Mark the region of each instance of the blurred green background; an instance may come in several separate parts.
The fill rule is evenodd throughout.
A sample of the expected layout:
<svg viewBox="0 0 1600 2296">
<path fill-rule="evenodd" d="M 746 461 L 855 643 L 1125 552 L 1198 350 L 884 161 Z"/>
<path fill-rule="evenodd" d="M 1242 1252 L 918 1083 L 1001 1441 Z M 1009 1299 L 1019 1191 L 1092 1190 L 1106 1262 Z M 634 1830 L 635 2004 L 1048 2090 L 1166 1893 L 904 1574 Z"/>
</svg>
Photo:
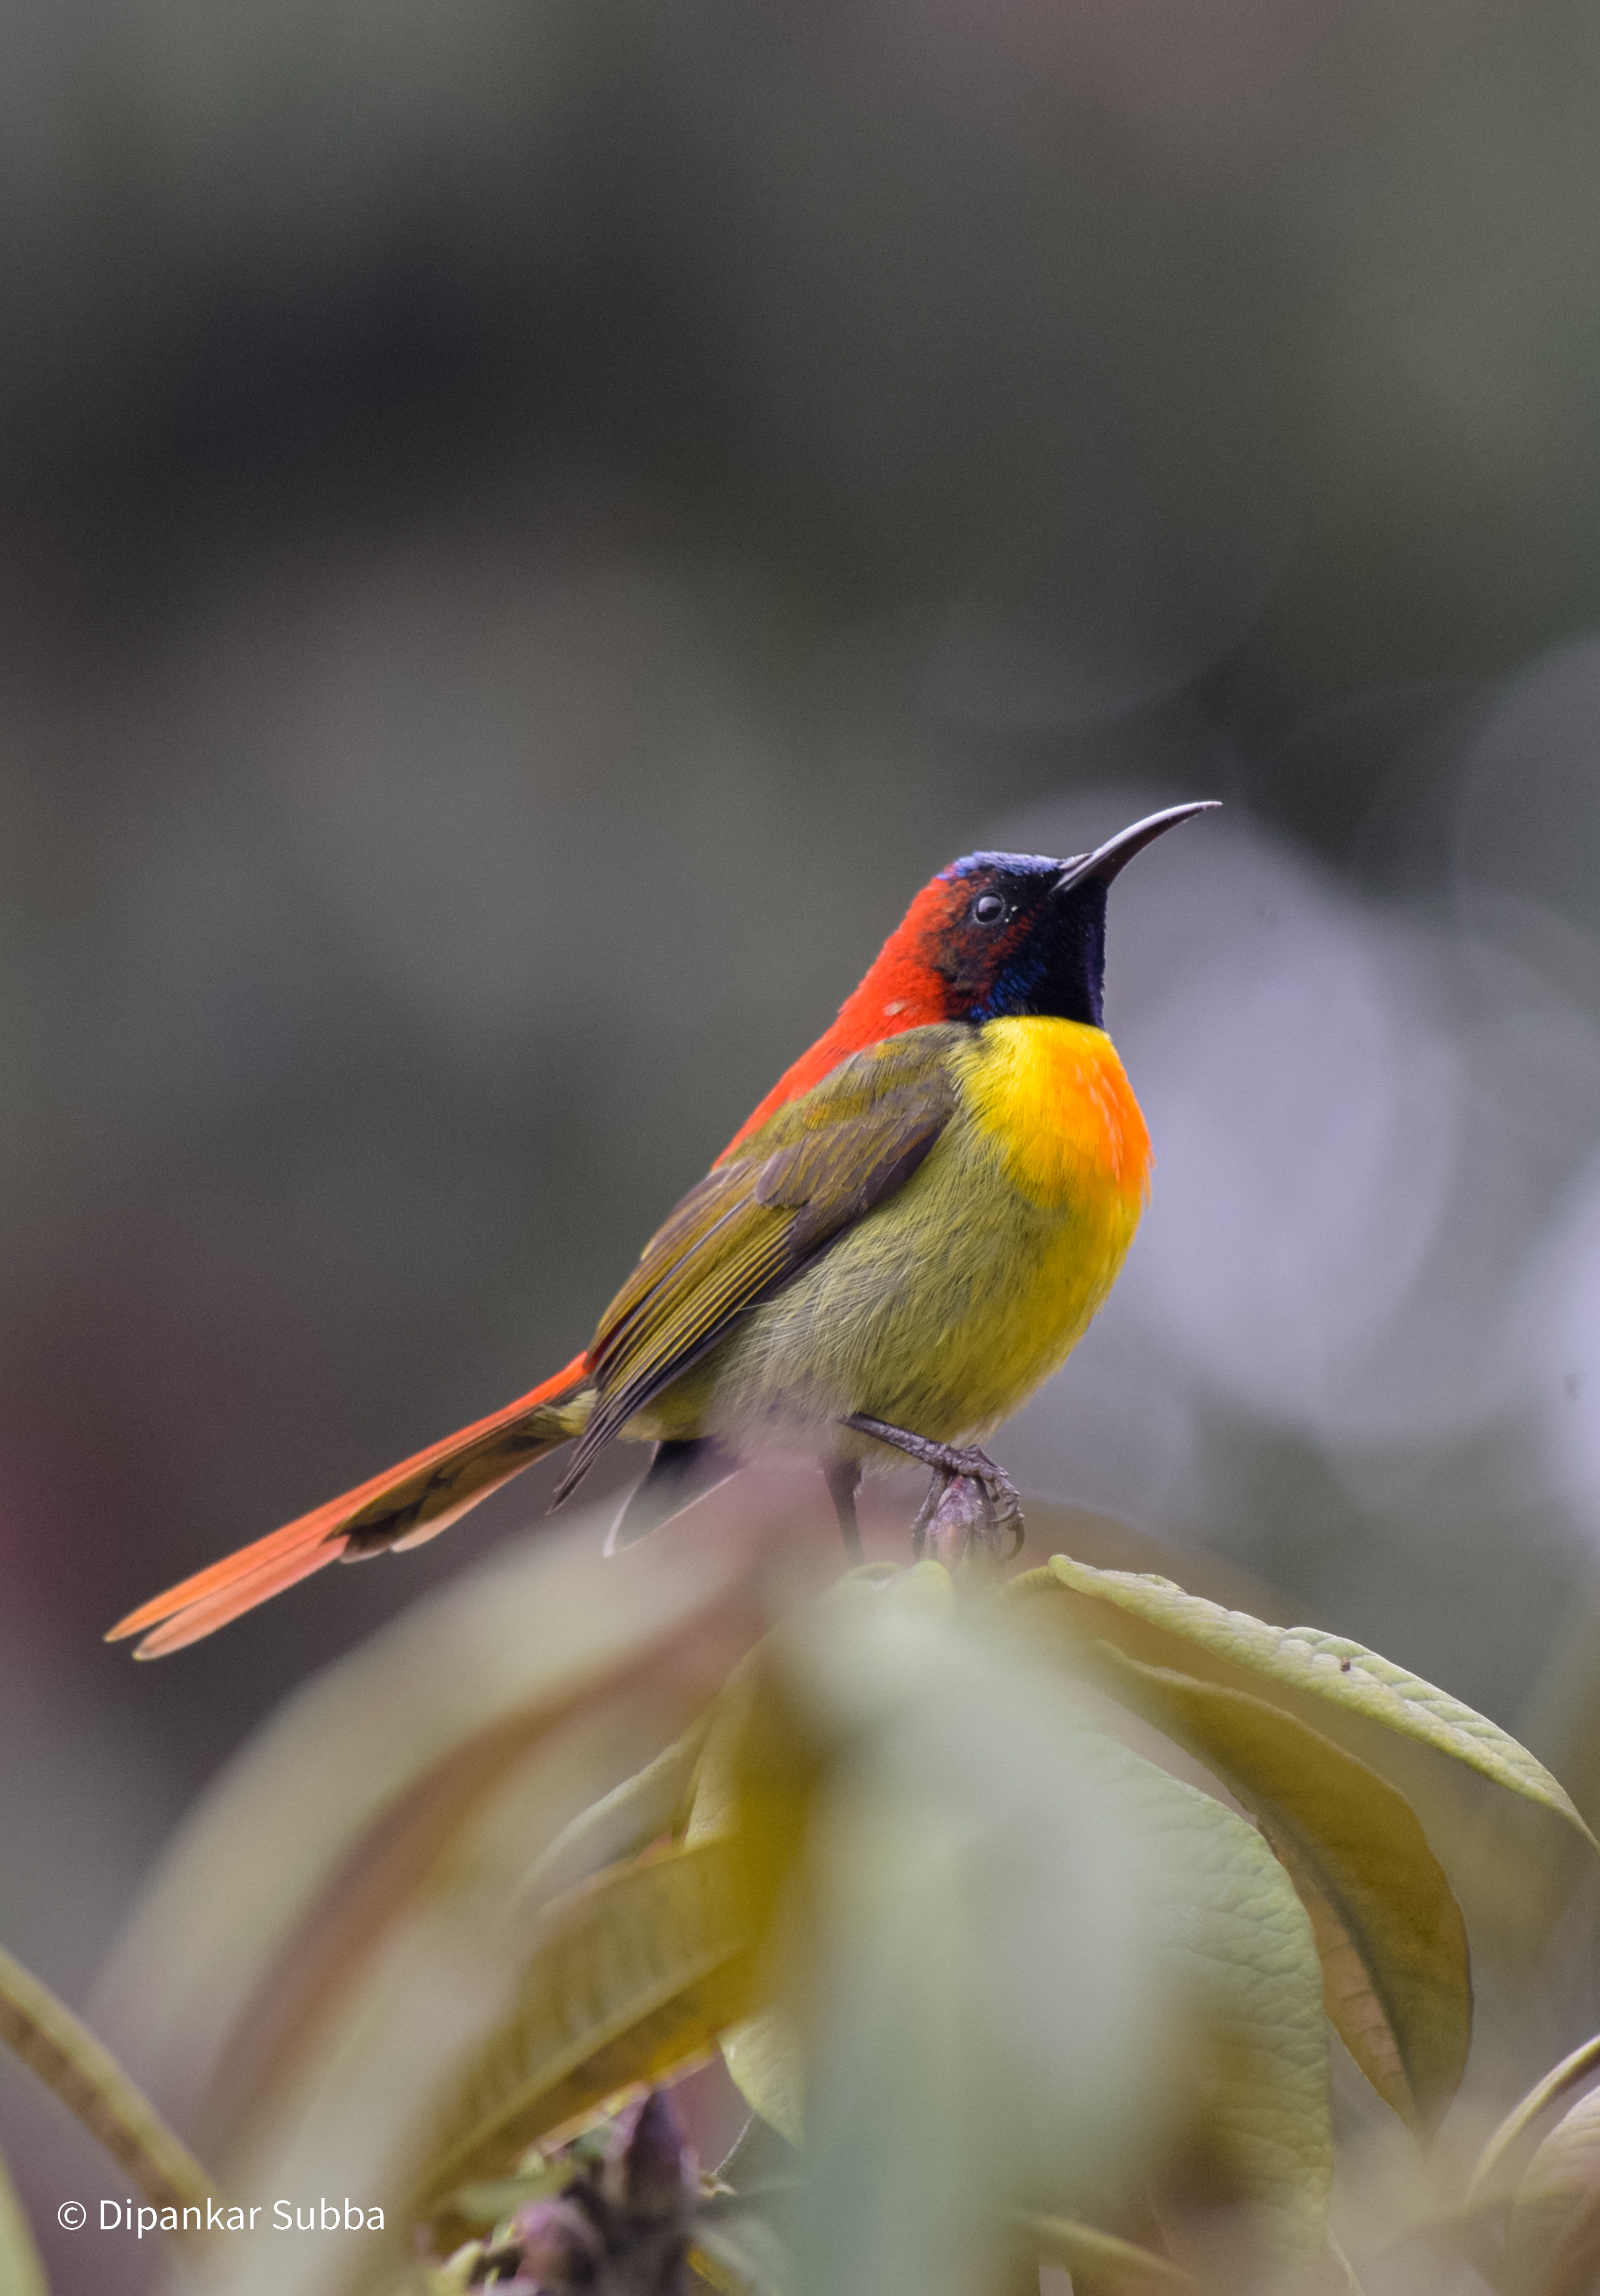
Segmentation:
<svg viewBox="0 0 1600 2296">
<path fill-rule="evenodd" d="M 359 7 L 19 0 L 0 22 L 0 1546 L 2 1935 L 78 2004 L 161 1840 L 196 1789 L 282 1693 L 486 1543 L 538 1521 L 543 1470 L 404 1565 L 332 1574 L 176 1661 L 136 1671 L 99 1633 L 155 1588 L 517 1392 L 575 1351 L 648 1231 L 852 985 L 924 878 L 974 845 L 1071 851 L 1167 798 L 1221 795 L 1229 809 L 1142 860 L 1114 905 L 1107 1013 L 1156 1133 L 1156 1201 L 1121 1290 L 1077 1360 L 996 1448 L 1025 1485 L 1249 1564 L 1316 1620 L 1364 1637 L 1514 1726 L 1585 1661 L 1600 1504 L 1600 8 L 1229 0 L 896 0 Z M 81 2173 L 87 2144 L 6 2070 L 0 2134 L 41 2217 Z M 153 2261 L 55 2240 L 59 2289 L 131 2289 Z"/>
</svg>

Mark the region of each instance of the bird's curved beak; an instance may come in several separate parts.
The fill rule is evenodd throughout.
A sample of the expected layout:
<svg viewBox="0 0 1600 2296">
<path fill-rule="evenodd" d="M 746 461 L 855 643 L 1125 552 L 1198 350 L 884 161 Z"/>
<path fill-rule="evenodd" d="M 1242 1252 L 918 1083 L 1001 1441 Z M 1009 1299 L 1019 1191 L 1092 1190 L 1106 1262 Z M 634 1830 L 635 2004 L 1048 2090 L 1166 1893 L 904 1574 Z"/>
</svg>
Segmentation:
<svg viewBox="0 0 1600 2296">
<path fill-rule="evenodd" d="M 1058 894 L 1093 878 L 1107 885 L 1130 859 L 1170 828 L 1197 815 L 1220 808 L 1220 800 L 1202 800 L 1171 808 L 1145 817 L 1127 828 L 1087 855 L 1073 857 L 1063 864 L 1063 873 L 1052 890 Z"/>
</svg>

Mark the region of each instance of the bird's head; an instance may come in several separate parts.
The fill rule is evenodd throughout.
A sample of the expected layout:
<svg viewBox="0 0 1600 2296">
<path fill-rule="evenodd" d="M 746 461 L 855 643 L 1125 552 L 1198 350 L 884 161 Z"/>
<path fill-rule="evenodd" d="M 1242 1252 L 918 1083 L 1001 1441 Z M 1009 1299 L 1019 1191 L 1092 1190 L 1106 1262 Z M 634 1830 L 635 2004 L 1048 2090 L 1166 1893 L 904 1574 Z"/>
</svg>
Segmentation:
<svg viewBox="0 0 1600 2296">
<path fill-rule="evenodd" d="M 984 1021 L 1011 1015 L 1058 1017 L 1101 1027 L 1106 899 L 1109 883 L 1129 859 L 1168 828 L 1212 807 L 1207 800 L 1172 808 L 1139 821 L 1086 855 L 1060 858 L 1000 853 L 975 853 L 951 865 L 922 890 L 830 1029 L 788 1070 L 722 1153 L 730 1157 L 780 1107 L 808 1090 L 849 1056 L 910 1029 L 933 1023 Z"/>
<path fill-rule="evenodd" d="M 1136 823 L 1088 854 L 1063 858 L 993 852 L 977 852 L 952 863 L 919 894 L 888 950 L 925 975 L 927 1004 L 941 1005 L 940 1019 L 977 1022 L 1008 1015 L 1052 1016 L 1101 1027 L 1106 895 L 1112 880 L 1132 857 L 1172 825 L 1211 808 L 1214 800 L 1171 808 Z"/>
</svg>

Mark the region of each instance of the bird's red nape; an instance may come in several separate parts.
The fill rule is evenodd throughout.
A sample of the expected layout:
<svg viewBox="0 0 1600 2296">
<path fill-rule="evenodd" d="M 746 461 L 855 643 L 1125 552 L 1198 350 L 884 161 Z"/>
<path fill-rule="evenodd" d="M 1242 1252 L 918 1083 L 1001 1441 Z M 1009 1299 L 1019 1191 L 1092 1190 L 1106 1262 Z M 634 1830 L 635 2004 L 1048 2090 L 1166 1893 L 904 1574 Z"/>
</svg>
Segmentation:
<svg viewBox="0 0 1600 2296">
<path fill-rule="evenodd" d="M 780 1107 L 811 1089 L 851 1054 L 910 1029 L 947 1021 L 951 1017 L 951 984 L 936 962 L 949 928 L 967 898 L 966 887 L 947 871 L 925 886 L 829 1029 L 788 1069 L 733 1137 L 718 1161 L 724 1161 Z"/>
</svg>

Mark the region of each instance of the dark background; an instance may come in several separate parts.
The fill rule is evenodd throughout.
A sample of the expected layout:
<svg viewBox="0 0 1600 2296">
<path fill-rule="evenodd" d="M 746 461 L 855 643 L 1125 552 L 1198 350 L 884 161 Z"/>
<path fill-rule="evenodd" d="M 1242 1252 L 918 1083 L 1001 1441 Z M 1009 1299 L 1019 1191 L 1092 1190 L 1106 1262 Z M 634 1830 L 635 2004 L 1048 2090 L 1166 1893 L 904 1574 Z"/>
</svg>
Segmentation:
<svg viewBox="0 0 1600 2296">
<path fill-rule="evenodd" d="M 1137 865 L 1114 908 L 1108 1013 L 1157 1135 L 1156 1204 L 1123 1286 L 1080 1360 L 997 1447 L 1027 1485 L 1220 1550 L 1514 1726 L 1584 1658 L 1600 1489 L 1600 8 L 1391 0 L 860 0 L 362 6 L 19 0 L 0 22 L 0 1938 L 81 2004 L 141 1877 L 192 1794 L 282 1692 L 483 1544 L 538 1519 L 547 1473 L 420 1556 L 329 1576 L 175 1661 L 135 1669 L 100 1633 L 155 1588 L 516 1393 L 576 1349 L 648 1231 L 849 988 L 923 879 L 974 845 L 1070 851 L 1175 796 L 1229 801 Z M 4 2073 L 4 2140 L 42 2218 L 93 2159 L 51 2103 Z M 59 2235 L 51 2259 L 62 2292 L 135 2267 Z"/>
</svg>

